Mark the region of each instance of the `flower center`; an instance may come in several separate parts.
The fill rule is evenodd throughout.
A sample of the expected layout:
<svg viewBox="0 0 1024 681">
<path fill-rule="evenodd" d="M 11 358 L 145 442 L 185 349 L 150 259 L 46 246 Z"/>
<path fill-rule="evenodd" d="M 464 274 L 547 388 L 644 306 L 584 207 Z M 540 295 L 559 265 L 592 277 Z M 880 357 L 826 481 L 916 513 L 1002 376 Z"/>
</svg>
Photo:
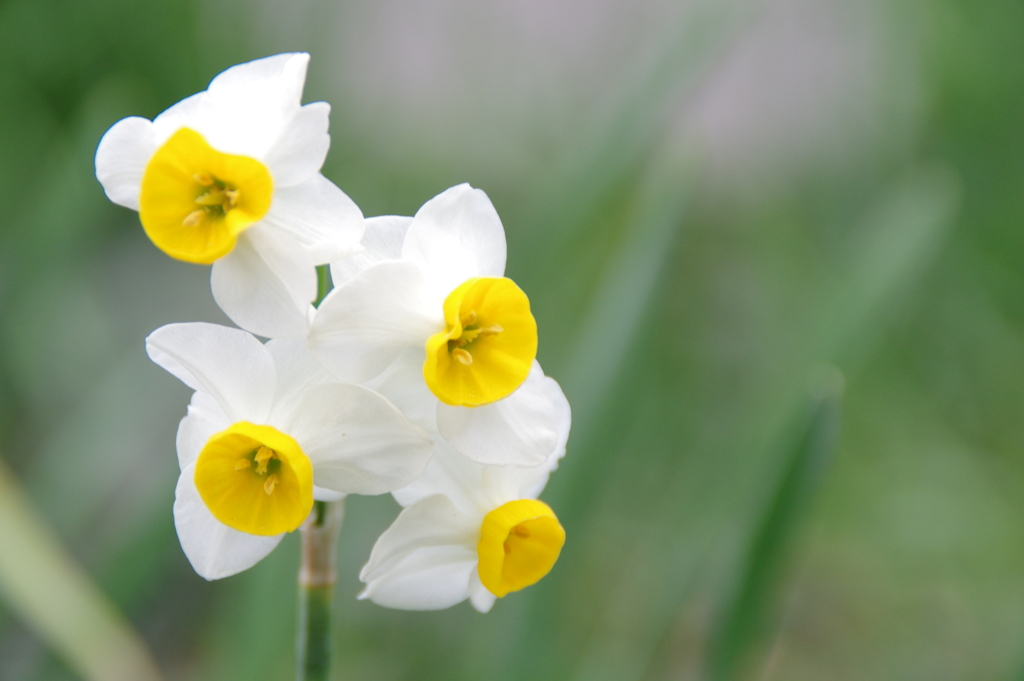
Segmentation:
<svg viewBox="0 0 1024 681">
<path fill-rule="evenodd" d="M 143 176 L 140 192 L 140 218 L 147 235 L 162 250 L 173 257 L 190 262 L 209 264 L 231 251 L 236 243 L 238 234 L 262 218 L 270 207 L 273 190 L 273 181 L 266 166 L 252 158 L 221 153 L 208 145 L 203 136 L 187 127 L 175 133 L 150 159 Z"/>
<path fill-rule="evenodd" d="M 500 597 L 534 584 L 549 572 L 557 560 L 565 540 L 565 532 L 554 513 L 545 503 L 531 499 L 523 499 L 509 502 L 487 514 L 484 519 L 478 544 L 478 573 L 482 584 L 493 594 Z"/>
<path fill-rule="evenodd" d="M 444 304 L 446 329 L 430 337 L 426 344 L 426 358 L 423 370 L 427 385 L 443 403 L 458 406 L 479 406 L 499 400 L 511 394 L 529 374 L 537 349 L 536 323 L 530 311 L 529 300 L 514 282 L 506 278 L 473 278 L 463 283 L 448 296 Z"/>
<path fill-rule="evenodd" d="M 239 202 L 240 191 L 233 186 L 204 173 L 197 173 L 192 177 L 199 185 L 205 189 L 193 202 L 200 207 L 187 215 L 182 222 L 183 226 L 188 227 L 198 226 L 203 220 L 223 219 Z"/>
<path fill-rule="evenodd" d="M 271 536 L 296 529 L 312 509 L 312 465 L 294 439 L 272 427 L 240 422 L 210 438 L 198 458 L 195 471 L 195 482 L 201 497 L 213 515 L 224 524 L 243 532 Z"/>
</svg>

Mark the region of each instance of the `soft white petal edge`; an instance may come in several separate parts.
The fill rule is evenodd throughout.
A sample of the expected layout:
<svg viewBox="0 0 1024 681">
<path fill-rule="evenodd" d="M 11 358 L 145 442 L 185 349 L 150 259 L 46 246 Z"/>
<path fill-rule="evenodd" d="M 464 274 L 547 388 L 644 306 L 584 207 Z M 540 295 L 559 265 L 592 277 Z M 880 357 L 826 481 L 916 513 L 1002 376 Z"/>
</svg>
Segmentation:
<svg viewBox="0 0 1024 681">
<path fill-rule="evenodd" d="M 275 370 L 270 355 L 259 340 L 244 331 L 209 323 L 196 322 L 169 324 L 155 330 L 146 340 L 146 349 L 150 359 L 179 379 L 192 389 L 206 393 L 216 401 L 225 415 L 233 421 L 246 420 L 261 423 L 268 415 L 276 381 Z"/>
<path fill-rule="evenodd" d="M 304 336 L 308 330 L 311 305 L 316 295 L 317 287 L 315 266 L 310 255 L 296 238 L 277 228 L 261 222 L 240 234 L 236 245 L 232 252 L 214 263 L 211 274 L 211 286 L 214 299 L 227 316 L 242 328 L 261 336 L 272 338 L 296 338 Z"/>
<path fill-rule="evenodd" d="M 379 494 L 395 490 L 414 480 L 426 467 L 433 452 L 433 441 L 426 432 L 410 423 L 397 408 L 380 395 L 366 388 L 350 384 L 327 384 L 311 389 L 297 404 L 292 421 L 286 426 L 313 464 L 315 484 L 319 487 L 341 493 Z"/>
<path fill-rule="evenodd" d="M 467 458 L 488 465 L 537 466 L 546 461 L 557 446 L 561 420 L 566 418 L 563 404 L 568 404 L 557 382 L 545 376 L 536 360 L 527 378 L 519 388 L 506 398 L 485 406 L 469 408 L 438 404 L 437 417 L 438 431 Z"/>
<path fill-rule="evenodd" d="M 176 436 L 176 447 L 180 468 L 183 469 L 196 460 L 211 436 L 226 429 L 231 425 L 231 421 L 214 399 L 205 393 L 197 391 L 193 393 L 187 415 L 180 421 Z"/>
<path fill-rule="evenodd" d="M 433 289 L 444 296 L 471 277 L 502 277 L 504 272 L 506 259 L 506 241 L 502 223 L 490 200 L 483 191 L 462 183 L 445 191 L 425 203 L 416 214 L 408 230 L 402 252 L 403 257 L 421 265 L 426 273 Z"/>
<path fill-rule="evenodd" d="M 470 597 L 470 584 L 477 565 L 476 543 L 479 536 L 479 527 L 460 513 L 444 495 L 432 495 L 405 509 L 377 541 L 367 564 L 360 573 L 360 579 L 367 585 L 359 597 L 387 607 L 414 610 L 430 610 L 447 608 Z"/>
<path fill-rule="evenodd" d="M 102 185 L 107 196 L 114 203 L 138 211 L 141 182 L 148 162 L 157 149 L 157 140 L 152 121 L 139 117 L 130 117 L 120 120 L 106 132 L 101 139 L 96 151 L 95 160 L 96 177 Z"/>
<path fill-rule="evenodd" d="M 306 248 L 314 265 L 324 264 L 341 257 L 357 248 L 364 229 L 364 221 L 361 211 L 345 193 L 321 174 L 316 173 L 300 184 L 275 190 L 273 203 L 263 222 L 289 233 Z"/>
<path fill-rule="evenodd" d="M 328 132 L 330 105 L 325 102 L 316 102 L 300 108 L 286 125 L 278 139 L 268 151 L 264 160 L 272 175 L 277 189 L 286 188 L 302 183 L 319 173 L 329 149 L 330 139 Z"/>
<path fill-rule="evenodd" d="M 473 607 L 478 611 L 482 613 L 487 613 L 492 609 L 497 599 L 495 595 L 486 589 L 480 580 L 478 571 L 474 571 L 471 576 L 470 587 L 470 601 Z"/>
<path fill-rule="evenodd" d="M 238 573 L 254 565 L 271 552 L 285 535 L 267 537 L 243 533 L 226 526 L 211 514 L 202 500 L 194 483 L 194 463 L 183 470 L 177 484 L 173 511 L 176 529 L 182 548 L 197 574 L 208 580 L 224 578 Z"/>
</svg>

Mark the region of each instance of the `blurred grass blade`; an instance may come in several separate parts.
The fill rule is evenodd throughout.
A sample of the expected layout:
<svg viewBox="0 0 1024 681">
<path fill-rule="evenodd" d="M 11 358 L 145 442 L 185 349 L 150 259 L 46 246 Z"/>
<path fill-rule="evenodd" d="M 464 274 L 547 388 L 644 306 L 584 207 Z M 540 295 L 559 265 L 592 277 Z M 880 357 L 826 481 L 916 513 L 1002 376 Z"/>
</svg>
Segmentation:
<svg viewBox="0 0 1024 681">
<path fill-rule="evenodd" d="M 601 400 L 606 398 L 636 334 L 641 333 L 640 322 L 646 311 L 664 265 L 683 220 L 697 169 L 685 163 L 685 154 L 669 151 L 653 163 L 640 187 L 634 202 L 635 207 L 626 231 L 621 239 L 618 255 L 608 266 L 598 283 L 589 309 L 576 336 L 575 352 L 563 380 L 572 397 L 574 429 L 578 441 L 601 409 Z"/>
<path fill-rule="evenodd" d="M 33 511 L 30 501 L 18 486 L 4 463 L 0 459 L 0 598 L 17 614 L 74 670 L 86 681 L 159 681 L 160 675 L 142 640 L 116 608 L 72 559 Z"/>
<path fill-rule="evenodd" d="M 785 573 L 794 537 L 799 530 L 832 457 L 839 431 L 843 377 L 839 370 L 827 365 L 813 387 L 811 407 L 804 418 L 787 464 L 760 524 L 753 536 L 746 561 L 742 568 L 731 607 L 727 610 L 716 638 L 712 639 L 711 678 L 715 681 L 729 681 L 758 677 L 777 628 L 780 600 L 787 583 Z"/>
<path fill-rule="evenodd" d="M 960 201 L 960 179 L 953 168 L 943 165 L 920 167 L 892 185 L 874 204 L 846 245 L 850 263 L 843 271 L 836 291 L 823 300 L 817 347 L 819 355 L 826 357 L 846 368 L 870 355 L 888 316 L 896 311 L 925 269 L 933 263 L 957 214 Z"/>
</svg>

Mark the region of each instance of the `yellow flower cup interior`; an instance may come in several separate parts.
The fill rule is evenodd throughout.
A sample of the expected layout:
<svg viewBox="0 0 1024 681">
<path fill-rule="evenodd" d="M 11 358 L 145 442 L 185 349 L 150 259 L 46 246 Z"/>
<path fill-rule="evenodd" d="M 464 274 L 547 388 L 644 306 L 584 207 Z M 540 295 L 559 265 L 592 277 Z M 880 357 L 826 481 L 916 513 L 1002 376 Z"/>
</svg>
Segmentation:
<svg viewBox="0 0 1024 681">
<path fill-rule="evenodd" d="M 550 507 L 542 502 L 529 498 L 509 502 L 485 515 L 478 545 L 478 573 L 483 586 L 499 598 L 534 584 L 549 572 L 557 560 L 565 540 L 565 532 Z"/>
<path fill-rule="evenodd" d="M 197 459 L 194 479 L 201 498 L 214 516 L 225 525 L 250 534 L 271 536 L 295 530 L 310 513 L 313 503 L 313 472 L 311 462 L 294 439 L 270 426 L 240 422 L 210 437 Z"/>
<path fill-rule="evenodd" d="M 144 230 L 155 245 L 172 257 L 194 263 L 209 264 L 233 250 L 239 233 L 262 218 L 269 209 L 273 192 L 273 181 L 268 168 L 255 159 L 222 153 L 212 148 L 198 132 L 184 127 L 175 133 L 153 156 L 147 164 L 141 184 L 139 213 Z"/>
<path fill-rule="evenodd" d="M 537 352 L 537 328 L 526 294 L 509 278 L 473 278 L 463 283 L 448 296 L 444 304 L 446 330 L 430 337 L 426 344 L 426 358 L 423 369 L 424 378 L 431 391 L 444 403 L 456 406 L 480 406 L 502 399 L 515 391 L 528 375 Z"/>
</svg>

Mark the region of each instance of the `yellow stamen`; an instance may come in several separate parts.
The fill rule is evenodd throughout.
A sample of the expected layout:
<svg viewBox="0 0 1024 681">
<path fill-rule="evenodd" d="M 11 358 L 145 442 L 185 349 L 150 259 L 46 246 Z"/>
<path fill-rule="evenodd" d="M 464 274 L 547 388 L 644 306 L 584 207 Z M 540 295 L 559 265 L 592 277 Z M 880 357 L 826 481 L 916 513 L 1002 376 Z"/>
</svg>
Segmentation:
<svg viewBox="0 0 1024 681">
<path fill-rule="evenodd" d="M 204 173 L 197 173 L 193 175 L 193 179 L 198 183 L 203 186 L 209 187 L 209 186 L 213 185 L 214 181 L 208 174 Z"/>
<path fill-rule="evenodd" d="M 477 319 L 476 311 L 472 310 L 465 314 L 460 317 L 460 321 L 464 327 L 470 326 L 476 323 Z"/>
<path fill-rule="evenodd" d="M 273 492 L 279 481 L 277 474 L 271 474 L 267 479 L 264 484 L 264 490 L 267 495 L 271 495 Z"/>
<path fill-rule="evenodd" d="M 234 468 L 237 471 L 246 469 L 250 467 L 252 462 L 247 458 L 241 458 L 236 461 Z"/>
<path fill-rule="evenodd" d="M 219 187 L 213 186 L 206 192 L 195 199 L 195 203 L 202 206 L 223 206 L 225 202 L 224 190 Z"/>
<path fill-rule="evenodd" d="M 467 366 L 472 365 L 473 361 L 473 357 L 468 351 L 461 348 L 452 349 L 452 356 L 460 363 Z"/>
<path fill-rule="evenodd" d="M 276 453 L 265 446 L 260 446 L 254 458 L 257 464 L 256 473 L 262 475 L 267 474 L 269 462 L 276 457 Z"/>
<path fill-rule="evenodd" d="M 203 210 L 200 209 L 188 214 L 182 221 L 182 225 L 186 227 L 193 227 L 199 225 L 202 221 L 206 214 Z"/>
</svg>

